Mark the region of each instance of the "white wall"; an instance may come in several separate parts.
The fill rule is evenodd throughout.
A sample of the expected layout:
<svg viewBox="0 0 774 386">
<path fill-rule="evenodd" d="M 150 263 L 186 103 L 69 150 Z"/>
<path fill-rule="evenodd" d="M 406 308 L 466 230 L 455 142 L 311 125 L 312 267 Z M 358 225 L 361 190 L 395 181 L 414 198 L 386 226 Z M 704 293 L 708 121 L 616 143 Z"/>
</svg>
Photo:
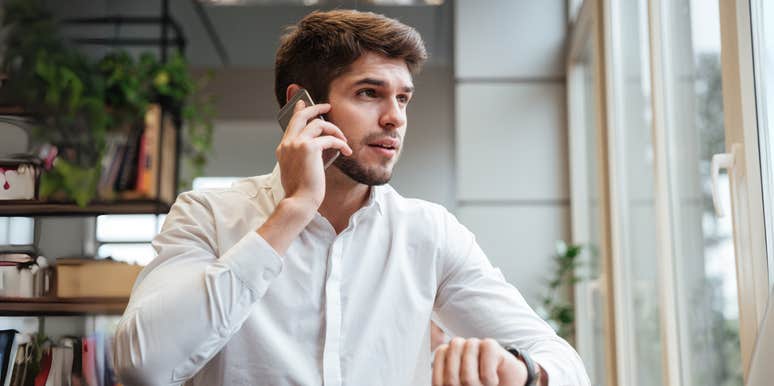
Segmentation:
<svg viewBox="0 0 774 386">
<path fill-rule="evenodd" d="M 530 304 L 537 305 L 551 271 L 555 241 L 569 238 L 569 202 L 567 161 L 564 58 L 565 38 L 567 34 L 565 0 L 528 1 L 497 0 L 487 2 L 486 7 L 476 0 L 459 0 L 454 3 L 454 59 L 456 87 L 456 193 L 458 200 L 457 216 L 477 235 L 480 244 L 494 265 L 499 266 L 508 280 L 519 288 Z"/>
</svg>

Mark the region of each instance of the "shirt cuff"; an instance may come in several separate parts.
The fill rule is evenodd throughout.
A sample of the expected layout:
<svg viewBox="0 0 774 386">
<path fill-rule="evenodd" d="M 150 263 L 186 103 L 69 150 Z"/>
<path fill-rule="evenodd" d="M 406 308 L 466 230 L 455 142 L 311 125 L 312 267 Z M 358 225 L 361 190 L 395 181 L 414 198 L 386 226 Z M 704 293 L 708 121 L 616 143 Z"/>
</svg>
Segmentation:
<svg viewBox="0 0 774 386">
<path fill-rule="evenodd" d="M 558 366 L 560 365 L 550 358 L 544 355 L 532 355 L 533 360 L 543 369 L 548 376 L 548 386 L 577 386 L 588 385 L 588 383 L 580 383 L 580 379 L 568 379 L 567 369 L 563 369 Z M 570 363 L 567 363 L 566 366 L 572 367 Z M 580 377 L 579 373 L 576 377 Z"/>
<path fill-rule="evenodd" d="M 284 262 L 282 258 L 269 243 L 264 240 L 256 231 L 250 231 L 238 242 L 229 249 L 225 254 L 221 256 L 220 261 L 228 267 L 236 276 L 256 293 L 259 297 L 267 290 L 270 283 L 282 270 Z"/>
</svg>

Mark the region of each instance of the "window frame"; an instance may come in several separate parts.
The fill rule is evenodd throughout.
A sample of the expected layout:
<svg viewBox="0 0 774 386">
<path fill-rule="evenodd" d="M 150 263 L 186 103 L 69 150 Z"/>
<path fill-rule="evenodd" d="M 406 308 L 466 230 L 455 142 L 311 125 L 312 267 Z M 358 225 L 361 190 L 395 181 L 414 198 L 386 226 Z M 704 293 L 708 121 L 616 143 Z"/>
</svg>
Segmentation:
<svg viewBox="0 0 774 386">
<path fill-rule="evenodd" d="M 741 149 L 729 173 L 739 304 L 739 326 L 743 373 L 746 381 L 759 323 L 763 317 L 774 275 L 774 233 L 773 224 L 765 224 L 764 217 L 774 223 L 774 208 L 764 206 L 763 191 L 771 193 L 774 188 L 761 181 L 764 175 L 774 184 L 770 162 L 762 166 L 762 158 L 774 156 L 763 150 L 765 136 L 773 133 L 760 134 L 756 112 L 760 99 L 754 92 L 760 69 L 754 69 L 752 22 L 757 15 L 750 12 L 758 0 L 721 0 L 719 4 L 725 137 L 727 149 Z M 572 210 L 572 231 L 574 243 L 588 240 L 588 209 L 580 205 L 589 199 L 584 166 L 585 152 L 582 104 L 578 106 L 579 92 L 577 63 L 585 43 L 591 38 L 596 46 L 598 122 L 595 131 L 607 141 L 598 148 L 602 158 L 599 171 L 604 199 L 602 213 L 603 232 L 601 250 L 607 284 L 607 316 L 611 321 L 605 336 L 608 352 L 617 357 L 607 364 L 607 379 L 618 384 L 630 384 L 636 372 L 636 363 L 632 363 L 632 312 L 626 312 L 631 295 L 626 287 L 626 261 L 615 257 L 625 252 L 624 239 L 617 229 L 626 214 L 622 209 L 618 173 L 615 125 L 620 116 L 616 112 L 620 91 L 616 87 L 615 59 L 616 35 L 613 31 L 618 0 L 585 0 L 581 6 L 572 28 L 567 63 L 570 159 Z M 654 187 L 658 248 L 659 303 L 665 384 L 678 386 L 691 380 L 683 370 L 682 360 L 690 355 L 689 338 L 680 333 L 679 322 L 681 315 L 677 294 L 679 270 L 675 254 L 675 220 L 673 216 L 675 174 L 668 169 L 670 149 L 667 109 L 669 102 L 665 82 L 672 69 L 663 56 L 669 46 L 664 22 L 667 0 L 648 0 L 649 53 L 653 119 Z M 588 289 L 581 283 L 575 287 L 578 348 L 584 360 L 588 360 L 591 336 L 585 324 L 590 307 Z"/>
<path fill-rule="evenodd" d="M 586 205 L 589 200 L 588 176 L 585 167 L 587 158 L 586 137 L 592 133 L 596 136 L 597 148 L 604 154 L 597 154 L 598 189 L 600 193 L 601 209 L 599 215 L 601 225 L 599 250 L 601 265 L 600 279 L 596 284 L 582 279 L 574 286 L 577 348 L 591 378 L 595 379 L 596 360 L 605 360 L 605 379 L 612 384 L 620 384 L 618 361 L 615 309 L 613 273 L 611 267 L 609 208 L 608 181 L 604 136 L 606 116 L 603 43 L 603 33 L 600 21 L 602 9 L 598 0 L 587 0 L 581 5 L 571 31 L 569 53 L 567 57 L 567 82 L 568 128 L 571 207 L 571 231 L 573 243 L 587 245 L 591 236 L 588 227 L 590 213 Z M 590 42 L 593 48 L 595 83 L 596 126 L 592 128 L 585 127 L 585 110 L 582 103 L 585 89 L 582 58 L 585 46 Z M 593 314 L 593 291 L 600 291 L 605 305 L 604 330 L 606 358 L 596 358 L 594 353 Z M 582 278 L 588 275 L 584 266 L 588 265 L 589 258 L 587 247 L 581 257 L 578 276 Z"/>
<path fill-rule="evenodd" d="M 753 58 L 752 29 L 749 0 L 724 0 L 720 2 L 721 54 L 722 80 L 727 151 L 737 146 L 741 151 L 735 155 L 734 165 L 729 169 L 732 207 L 731 212 L 734 229 L 734 245 L 737 262 L 737 280 L 738 286 L 741 352 L 744 380 L 748 379 L 749 367 L 757 336 L 759 325 L 765 313 L 770 285 L 765 235 L 760 155 L 758 151 L 759 147 L 757 111 Z"/>
</svg>

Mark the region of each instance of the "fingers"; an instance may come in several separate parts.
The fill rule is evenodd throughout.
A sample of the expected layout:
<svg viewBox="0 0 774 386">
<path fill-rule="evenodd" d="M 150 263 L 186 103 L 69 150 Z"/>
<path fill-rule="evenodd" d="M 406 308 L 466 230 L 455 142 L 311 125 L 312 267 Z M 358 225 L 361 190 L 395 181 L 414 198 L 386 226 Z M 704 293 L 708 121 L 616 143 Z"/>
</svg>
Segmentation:
<svg viewBox="0 0 774 386">
<path fill-rule="evenodd" d="M 347 156 L 352 155 L 352 150 L 346 142 L 336 137 L 330 136 L 322 136 L 314 139 L 315 144 L 322 150 L 333 148 L 337 149 L 343 154 Z"/>
<path fill-rule="evenodd" d="M 449 343 L 449 347 L 446 353 L 445 359 L 443 377 L 444 375 L 444 384 L 459 385 L 460 365 L 462 353 L 465 346 L 465 341 L 463 338 L 455 337 Z"/>
<path fill-rule="evenodd" d="M 460 374 L 460 381 L 462 385 L 473 386 L 478 386 L 482 385 L 479 374 L 479 352 L 480 340 L 476 338 L 472 338 L 465 341 L 464 349 L 462 355 L 459 374 Z"/>
<path fill-rule="evenodd" d="M 500 352 L 502 349 L 498 343 L 492 339 L 484 339 L 479 346 L 479 372 L 482 383 L 487 386 L 499 384 L 499 379 L 497 371 L 502 357 Z"/>
<path fill-rule="evenodd" d="M 299 100 L 294 107 L 294 113 L 286 129 L 286 133 L 296 134 L 306 127 L 310 120 L 316 118 L 330 110 L 331 105 L 326 103 L 316 104 L 305 108 L 305 104 L 303 100 Z"/>
<path fill-rule="evenodd" d="M 342 131 L 333 123 L 321 120 L 317 119 L 319 120 L 314 120 L 307 125 L 303 130 L 298 133 L 298 136 L 309 138 L 314 138 L 323 135 L 329 135 L 337 137 L 342 140 L 346 142 L 347 140 Z"/>
<path fill-rule="evenodd" d="M 445 358 L 449 345 L 447 344 L 441 344 L 436 350 L 434 356 L 432 376 L 432 386 L 444 386 L 444 372 Z"/>
<path fill-rule="evenodd" d="M 489 380 L 484 381 L 479 371 L 482 346 L 482 341 L 476 338 L 466 339 L 457 337 L 453 339 L 447 344 L 440 345 L 435 352 L 435 356 L 433 364 L 432 381 L 433 386 L 461 385 L 466 386 L 497 385 L 497 380 L 496 365 L 494 371 L 494 384 Z"/>
</svg>

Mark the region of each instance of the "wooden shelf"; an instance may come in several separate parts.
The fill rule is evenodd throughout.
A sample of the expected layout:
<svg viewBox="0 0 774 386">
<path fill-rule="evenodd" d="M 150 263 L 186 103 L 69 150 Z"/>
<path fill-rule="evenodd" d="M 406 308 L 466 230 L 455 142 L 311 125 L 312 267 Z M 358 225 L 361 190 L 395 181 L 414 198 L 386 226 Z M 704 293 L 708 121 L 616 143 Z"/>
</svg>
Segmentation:
<svg viewBox="0 0 774 386">
<path fill-rule="evenodd" d="M 33 316 L 56 315 L 88 315 L 95 314 L 118 315 L 122 314 L 128 302 L 128 298 L 53 298 L 51 297 L 39 298 L 0 297 L 0 316 Z"/>
<path fill-rule="evenodd" d="M 56 216 L 79 215 L 122 214 L 160 214 L 167 213 L 171 206 L 169 203 L 153 200 L 138 200 L 95 203 L 91 203 L 85 207 L 81 207 L 73 203 L 48 202 L 33 200 L 6 200 L 0 202 L 0 216 Z"/>
<path fill-rule="evenodd" d="M 25 109 L 24 107 L 16 105 L 0 105 L 0 115 L 21 116 L 26 116 L 35 115 L 30 111 Z"/>
</svg>

